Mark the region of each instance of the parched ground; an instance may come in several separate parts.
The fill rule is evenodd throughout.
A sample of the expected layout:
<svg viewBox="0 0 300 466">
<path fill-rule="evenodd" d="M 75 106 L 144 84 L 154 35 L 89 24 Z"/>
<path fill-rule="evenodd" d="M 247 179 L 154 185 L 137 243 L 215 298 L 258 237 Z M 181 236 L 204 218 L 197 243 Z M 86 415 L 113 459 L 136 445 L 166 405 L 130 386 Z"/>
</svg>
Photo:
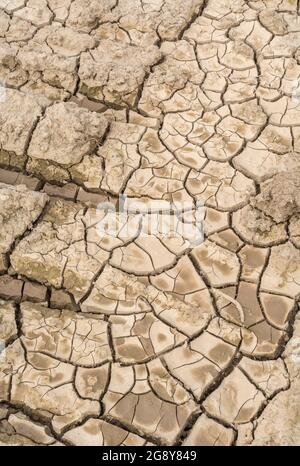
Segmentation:
<svg viewBox="0 0 300 466">
<path fill-rule="evenodd" d="M 0 437 L 0 445 L 300 445 L 300 320 L 297 314 L 300 291 L 300 1 L 289 0 L 0 0 Z M 178 230 L 164 231 L 159 212 L 123 214 L 122 207 L 124 198 L 132 206 L 193 205 L 176 218 Z M 189 225 L 203 241 L 194 242 L 179 227 Z M 205 205 L 202 227 L 195 220 L 196 205 Z M 149 230 L 149 220 L 159 227 L 155 234 Z M 113 223 L 115 228 L 98 228 Z"/>
</svg>

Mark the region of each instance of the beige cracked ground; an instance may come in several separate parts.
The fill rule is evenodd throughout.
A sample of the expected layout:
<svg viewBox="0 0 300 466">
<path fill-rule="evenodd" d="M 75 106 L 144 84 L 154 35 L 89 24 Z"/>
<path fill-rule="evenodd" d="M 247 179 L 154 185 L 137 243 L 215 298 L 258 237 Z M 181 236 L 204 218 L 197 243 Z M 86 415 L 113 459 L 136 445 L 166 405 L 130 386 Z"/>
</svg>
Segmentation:
<svg viewBox="0 0 300 466">
<path fill-rule="evenodd" d="M 297 314 L 300 283 L 300 4 L 296 0 L 0 0 L 0 345 L 0 444 L 7 445 L 294 445 L 300 444 L 300 320 Z M 196 242 L 172 229 L 163 231 L 159 214 L 122 213 L 120 195 L 134 206 L 172 205 L 173 210 L 189 204 L 194 207 L 177 218 L 177 227 L 189 225 L 204 240 Z M 199 202 L 205 206 L 202 226 L 196 231 L 195 210 Z M 154 234 L 143 221 L 152 217 L 159 230 Z M 113 221 L 114 231 L 97 228 Z"/>
</svg>

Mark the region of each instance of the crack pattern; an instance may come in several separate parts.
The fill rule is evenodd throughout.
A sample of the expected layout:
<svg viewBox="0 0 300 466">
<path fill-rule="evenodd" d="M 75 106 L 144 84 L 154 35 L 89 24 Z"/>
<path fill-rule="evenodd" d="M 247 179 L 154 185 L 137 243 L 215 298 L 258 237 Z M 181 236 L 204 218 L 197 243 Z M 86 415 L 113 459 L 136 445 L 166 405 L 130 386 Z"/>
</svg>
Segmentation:
<svg viewBox="0 0 300 466">
<path fill-rule="evenodd" d="M 297 0 L 102 0 L 0 0 L 0 445 L 295 445 L 300 443 L 299 403 L 300 325 L 298 309 L 300 290 L 300 52 L 300 12 Z M 172 205 L 168 235 L 158 206 Z M 194 244 L 185 227 L 192 224 L 202 242 Z M 203 220 L 199 225 L 195 213 L 200 202 L 204 209 Z M 188 205 L 178 216 L 175 208 Z M 124 205 L 130 209 L 124 216 Z"/>
</svg>

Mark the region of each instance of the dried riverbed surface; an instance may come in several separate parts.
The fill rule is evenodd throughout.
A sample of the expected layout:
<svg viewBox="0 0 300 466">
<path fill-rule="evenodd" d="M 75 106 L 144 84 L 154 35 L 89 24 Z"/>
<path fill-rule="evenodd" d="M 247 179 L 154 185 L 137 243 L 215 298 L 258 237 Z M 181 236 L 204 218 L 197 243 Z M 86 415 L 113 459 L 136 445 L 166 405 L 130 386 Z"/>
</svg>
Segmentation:
<svg viewBox="0 0 300 466">
<path fill-rule="evenodd" d="M 300 320 L 297 314 L 300 283 L 300 4 L 294 0 L 0 0 L 0 417 L 0 445 L 295 445 L 300 443 Z"/>
</svg>

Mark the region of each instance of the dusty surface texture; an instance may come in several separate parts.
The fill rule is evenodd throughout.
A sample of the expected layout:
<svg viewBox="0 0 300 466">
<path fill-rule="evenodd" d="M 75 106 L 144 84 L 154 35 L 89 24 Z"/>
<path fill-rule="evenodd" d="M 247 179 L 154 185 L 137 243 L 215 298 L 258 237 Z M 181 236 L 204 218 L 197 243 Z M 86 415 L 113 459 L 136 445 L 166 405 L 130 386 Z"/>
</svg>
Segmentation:
<svg viewBox="0 0 300 466">
<path fill-rule="evenodd" d="M 0 0 L 0 445 L 300 445 L 300 322 L 298 312 L 300 289 L 300 3 L 294 0 Z M 171 204 L 173 225 L 163 223 L 160 208 Z M 196 213 L 200 204 L 204 207 L 200 224 Z M 193 206 L 177 215 L 179 206 Z M 124 216 L 125 202 L 131 207 Z"/>
</svg>

